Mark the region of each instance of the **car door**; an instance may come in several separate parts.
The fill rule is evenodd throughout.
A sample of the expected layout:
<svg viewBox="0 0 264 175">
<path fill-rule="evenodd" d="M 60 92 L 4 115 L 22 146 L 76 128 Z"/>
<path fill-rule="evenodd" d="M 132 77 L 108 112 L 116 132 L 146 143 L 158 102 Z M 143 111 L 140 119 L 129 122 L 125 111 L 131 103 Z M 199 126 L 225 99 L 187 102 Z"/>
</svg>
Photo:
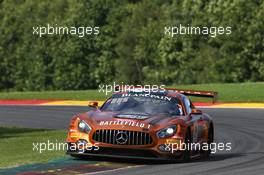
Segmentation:
<svg viewBox="0 0 264 175">
<path fill-rule="evenodd" d="M 204 129 L 204 118 L 202 113 L 192 113 L 193 109 L 195 109 L 193 105 L 190 100 L 186 97 L 185 96 L 183 100 L 186 110 L 186 112 L 189 118 L 189 120 L 191 124 L 192 139 L 192 143 L 199 143 L 203 141 Z"/>
</svg>

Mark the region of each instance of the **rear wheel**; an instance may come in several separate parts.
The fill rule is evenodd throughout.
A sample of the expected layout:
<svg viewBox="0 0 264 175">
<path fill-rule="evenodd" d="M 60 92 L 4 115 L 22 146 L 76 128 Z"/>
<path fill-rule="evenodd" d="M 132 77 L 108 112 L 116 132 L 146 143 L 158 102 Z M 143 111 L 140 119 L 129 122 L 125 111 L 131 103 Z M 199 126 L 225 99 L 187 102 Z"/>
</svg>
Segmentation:
<svg viewBox="0 0 264 175">
<path fill-rule="evenodd" d="M 208 131 L 207 145 L 208 143 L 208 150 L 203 151 L 204 155 L 204 158 L 209 159 L 211 152 L 210 146 L 212 142 L 213 144 L 214 136 L 214 131 L 213 126 L 211 123 Z"/>
</svg>

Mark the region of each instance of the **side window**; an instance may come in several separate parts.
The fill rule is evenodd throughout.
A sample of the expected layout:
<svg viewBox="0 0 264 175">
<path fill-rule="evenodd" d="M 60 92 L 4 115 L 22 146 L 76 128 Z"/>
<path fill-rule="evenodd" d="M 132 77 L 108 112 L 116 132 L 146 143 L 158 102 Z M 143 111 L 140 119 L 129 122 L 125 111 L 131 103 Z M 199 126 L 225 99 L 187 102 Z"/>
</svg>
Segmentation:
<svg viewBox="0 0 264 175">
<path fill-rule="evenodd" d="M 192 105 L 189 99 L 185 97 L 184 100 L 184 106 L 185 104 L 187 114 L 190 114 L 192 110 Z"/>
<path fill-rule="evenodd" d="M 195 108 L 192 102 L 191 101 L 190 99 L 189 102 L 190 100 L 190 105 L 191 109 L 195 109 Z"/>
</svg>

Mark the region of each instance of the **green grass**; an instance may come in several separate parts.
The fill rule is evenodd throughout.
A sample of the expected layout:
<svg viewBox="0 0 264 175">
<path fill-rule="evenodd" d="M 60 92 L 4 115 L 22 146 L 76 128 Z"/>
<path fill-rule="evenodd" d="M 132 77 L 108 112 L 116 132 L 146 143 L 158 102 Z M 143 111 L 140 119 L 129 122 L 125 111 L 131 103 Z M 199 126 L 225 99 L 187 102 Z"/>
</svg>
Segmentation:
<svg viewBox="0 0 264 175">
<path fill-rule="evenodd" d="M 218 101 L 223 102 L 264 102 L 264 82 L 259 82 L 257 83 L 242 83 L 220 84 L 210 84 L 188 85 L 181 85 L 169 86 L 173 87 L 186 89 L 203 90 L 211 90 L 219 92 L 219 97 Z M 84 90 L 80 91 L 54 91 L 32 92 L 0 92 L 0 99 L 57 99 L 78 100 L 105 100 L 109 95 L 107 96 L 103 93 L 96 90 Z M 197 98 L 194 99 L 197 100 Z"/>
<path fill-rule="evenodd" d="M 12 127 L 0 126 L 0 139 L 1 137 L 0 146 L 0 169 L 9 167 L 13 167 L 25 164 L 34 163 L 39 163 L 46 162 L 53 159 L 65 156 L 65 151 L 61 150 L 62 151 L 45 151 L 41 153 L 39 151 L 33 150 L 33 143 L 47 143 L 49 139 L 49 141 L 54 143 L 65 142 L 66 136 L 66 131 L 62 130 L 35 129 L 23 128 Z"/>
</svg>

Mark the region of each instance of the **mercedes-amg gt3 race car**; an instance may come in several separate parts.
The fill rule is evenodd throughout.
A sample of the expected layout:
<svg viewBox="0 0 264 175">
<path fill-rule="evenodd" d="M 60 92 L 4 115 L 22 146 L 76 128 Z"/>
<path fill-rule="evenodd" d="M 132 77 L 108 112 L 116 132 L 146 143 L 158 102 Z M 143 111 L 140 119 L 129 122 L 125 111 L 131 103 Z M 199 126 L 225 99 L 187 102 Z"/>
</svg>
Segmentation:
<svg viewBox="0 0 264 175">
<path fill-rule="evenodd" d="M 185 95 L 189 95 L 215 98 L 218 93 L 209 91 L 195 91 L 171 89 L 168 89 L 155 92 L 150 91 L 146 92 L 131 91 L 114 93 L 101 107 L 98 107 L 98 103 L 94 102 L 89 105 L 95 108 L 85 113 L 79 114 L 73 117 L 70 123 L 67 139 L 68 147 L 66 152 L 72 156 L 80 158 L 94 156 L 135 158 L 152 159 L 168 159 L 188 161 L 193 158 L 208 157 L 210 153 L 210 145 L 213 141 L 214 135 L 214 125 L 210 116 L 195 108 L 190 100 Z"/>
</svg>

